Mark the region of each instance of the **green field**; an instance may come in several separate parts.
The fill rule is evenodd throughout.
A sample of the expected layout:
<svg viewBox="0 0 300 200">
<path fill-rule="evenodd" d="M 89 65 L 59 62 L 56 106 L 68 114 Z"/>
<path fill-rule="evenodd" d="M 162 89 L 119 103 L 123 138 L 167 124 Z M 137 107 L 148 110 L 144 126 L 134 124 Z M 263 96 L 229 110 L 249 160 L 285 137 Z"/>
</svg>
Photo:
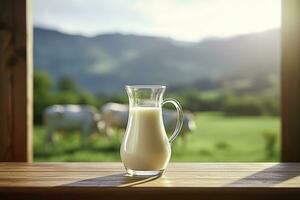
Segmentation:
<svg viewBox="0 0 300 200">
<path fill-rule="evenodd" d="M 198 161 L 202 162 L 221 161 L 229 162 L 242 161 L 253 161 L 257 162 L 268 161 L 279 161 L 280 125 L 280 119 L 276 117 L 259 116 L 259 117 L 226 117 L 221 113 L 212 113 L 205 112 L 196 114 L 196 122 L 197 126 L 196 130 L 189 134 L 186 142 L 184 144 L 181 138 L 176 139 L 172 149 L 172 161 Z M 110 140 L 104 137 L 97 135 L 91 136 L 87 144 L 81 146 L 79 133 L 56 134 L 54 145 L 45 144 L 44 140 L 45 136 L 45 131 L 43 127 L 39 126 L 35 126 L 34 131 L 34 161 L 120 161 L 119 149 L 122 131 L 116 131 L 114 137 Z"/>
</svg>

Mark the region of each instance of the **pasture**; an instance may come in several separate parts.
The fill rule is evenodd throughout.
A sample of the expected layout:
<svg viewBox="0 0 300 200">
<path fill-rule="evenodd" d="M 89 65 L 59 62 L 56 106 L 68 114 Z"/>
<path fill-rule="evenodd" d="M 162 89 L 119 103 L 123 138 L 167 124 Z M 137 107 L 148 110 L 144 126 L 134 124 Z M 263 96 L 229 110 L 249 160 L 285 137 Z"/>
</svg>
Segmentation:
<svg viewBox="0 0 300 200">
<path fill-rule="evenodd" d="M 259 116 L 251 117 L 228 117 L 219 112 L 202 112 L 197 114 L 195 118 L 197 126 L 196 130 L 189 134 L 186 143 L 183 143 L 181 138 L 177 138 L 173 146 L 172 161 L 211 162 L 238 162 L 236 161 L 248 162 L 252 161 L 254 162 L 279 161 L 280 127 L 280 119 L 277 117 Z M 80 137 L 79 133 L 74 132 L 66 134 L 55 134 L 54 145 L 45 144 L 45 129 L 41 126 L 34 126 L 34 161 L 39 162 L 50 161 L 120 161 L 119 148 L 123 130 L 115 130 L 115 134 L 110 140 L 98 135 L 94 135 L 90 137 L 88 143 L 84 146 L 80 144 Z"/>
</svg>

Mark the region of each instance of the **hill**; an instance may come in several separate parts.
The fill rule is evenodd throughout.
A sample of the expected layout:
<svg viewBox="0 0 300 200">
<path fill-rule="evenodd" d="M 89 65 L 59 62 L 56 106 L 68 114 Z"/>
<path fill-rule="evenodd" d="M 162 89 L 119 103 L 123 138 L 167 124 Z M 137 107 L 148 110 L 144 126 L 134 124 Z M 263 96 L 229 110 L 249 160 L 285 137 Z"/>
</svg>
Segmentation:
<svg viewBox="0 0 300 200">
<path fill-rule="evenodd" d="M 173 40 L 169 38 L 165 38 L 128 34 L 113 33 L 107 34 L 103 34 L 93 37 L 88 37 L 67 34 L 56 31 L 39 28 L 34 28 L 34 68 L 48 71 L 55 80 L 66 74 L 72 77 L 79 83 L 81 87 L 94 93 L 115 93 L 123 90 L 123 86 L 127 84 L 163 84 L 169 86 L 193 85 L 195 83 L 201 83 L 201 80 L 209 80 L 215 82 L 222 83 L 243 80 L 254 83 L 259 79 L 267 79 L 271 77 L 278 77 L 279 73 L 280 57 L 280 33 L 279 29 L 250 34 L 229 38 L 209 38 L 199 42 L 191 43 Z"/>
</svg>

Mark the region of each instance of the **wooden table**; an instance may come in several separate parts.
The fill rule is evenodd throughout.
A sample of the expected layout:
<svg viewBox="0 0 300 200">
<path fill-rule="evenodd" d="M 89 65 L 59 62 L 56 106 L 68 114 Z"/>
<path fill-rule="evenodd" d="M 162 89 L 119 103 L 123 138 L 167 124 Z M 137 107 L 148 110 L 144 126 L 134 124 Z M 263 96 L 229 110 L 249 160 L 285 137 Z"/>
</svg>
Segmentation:
<svg viewBox="0 0 300 200">
<path fill-rule="evenodd" d="M 58 200 L 77 199 L 119 199 L 123 200 L 128 199 L 211 199 L 280 199 L 300 199 L 300 163 L 174 163 L 170 164 L 164 176 L 160 177 L 131 177 L 125 176 L 124 169 L 121 163 L 34 163 L 30 164 L 26 163 L 0 163 L 0 199 L 54 199 Z"/>
</svg>

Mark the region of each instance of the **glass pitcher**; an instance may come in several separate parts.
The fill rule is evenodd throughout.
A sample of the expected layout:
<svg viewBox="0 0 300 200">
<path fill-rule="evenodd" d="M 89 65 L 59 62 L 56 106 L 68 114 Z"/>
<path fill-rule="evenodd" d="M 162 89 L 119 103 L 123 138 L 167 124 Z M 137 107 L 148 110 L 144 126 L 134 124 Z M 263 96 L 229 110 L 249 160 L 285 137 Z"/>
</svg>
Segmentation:
<svg viewBox="0 0 300 200">
<path fill-rule="evenodd" d="M 129 98 L 129 116 L 126 131 L 120 148 L 121 159 L 129 175 L 133 176 L 138 175 L 161 175 L 166 168 L 171 156 L 171 144 L 180 132 L 183 122 L 183 113 L 180 104 L 174 99 L 168 98 L 163 100 L 163 95 L 167 86 L 153 85 L 133 85 L 131 86 L 126 86 L 126 91 Z M 162 106 L 167 103 L 172 103 L 177 110 L 177 123 L 174 132 L 170 138 L 168 138 L 164 127 L 162 113 Z"/>
</svg>

